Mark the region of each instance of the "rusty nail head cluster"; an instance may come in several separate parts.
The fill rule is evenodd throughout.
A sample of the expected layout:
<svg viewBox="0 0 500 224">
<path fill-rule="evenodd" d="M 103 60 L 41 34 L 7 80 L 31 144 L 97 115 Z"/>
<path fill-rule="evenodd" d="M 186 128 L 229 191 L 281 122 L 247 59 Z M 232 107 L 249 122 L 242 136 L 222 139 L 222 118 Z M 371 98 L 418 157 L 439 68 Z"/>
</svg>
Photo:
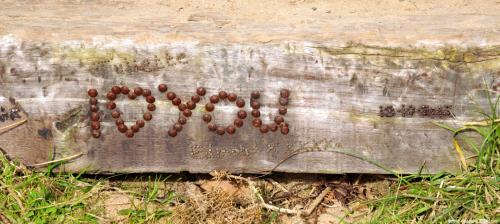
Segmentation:
<svg viewBox="0 0 500 224">
<path fill-rule="evenodd" d="M 238 119 L 235 119 L 233 123 L 234 123 L 235 126 L 239 128 L 240 127 L 242 127 L 244 123 L 243 119 L 236 118 Z"/>
<path fill-rule="evenodd" d="M 254 118 L 252 121 L 252 125 L 255 127 L 260 127 L 262 124 L 262 120 L 258 118 Z"/>
<path fill-rule="evenodd" d="M 173 127 L 175 131 L 176 130 L 178 132 L 182 131 L 182 124 L 178 123 L 175 123 Z"/>
<path fill-rule="evenodd" d="M 284 106 L 280 106 L 279 109 L 279 114 L 284 115 L 287 113 L 287 108 Z"/>
<path fill-rule="evenodd" d="M 93 121 L 97 121 L 95 122 L 100 121 L 100 117 L 99 113 L 95 112 L 94 111 L 91 115 L 91 120 Z"/>
<path fill-rule="evenodd" d="M 253 117 L 256 117 L 254 118 L 260 117 L 260 111 L 257 109 L 253 109 L 251 113 Z"/>
<path fill-rule="evenodd" d="M 169 128 L 168 135 L 171 137 L 176 137 L 177 135 L 177 131 L 175 129 L 171 128 L 170 130 Z"/>
<path fill-rule="evenodd" d="M 203 113 L 202 120 L 205 121 L 207 123 L 209 123 L 211 120 L 211 115 L 207 113 L 205 113 L 204 115 Z"/>
<path fill-rule="evenodd" d="M 143 89 L 141 87 L 138 87 L 134 88 L 134 94 L 137 96 L 141 96 L 143 92 Z"/>
<path fill-rule="evenodd" d="M 196 95 L 191 96 L 191 101 L 185 102 L 187 103 L 182 103 L 182 100 L 173 92 L 167 92 L 166 95 L 167 99 L 172 101 L 172 104 L 178 107 L 178 108 L 182 115 L 179 115 L 178 122 L 167 132 L 170 137 L 176 137 L 178 133 L 182 131 L 182 125 L 186 124 L 188 117 L 192 116 L 192 110 L 196 108 L 196 104 L 201 100 L 200 96 L 206 95 L 206 91 L 203 87 L 199 87 L 196 91 Z M 160 92 L 166 92 L 168 88 L 166 84 L 159 84 L 158 88 Z M 210 106 L 208 106 L 208 109 L 210 109 Z M 207 109 L 207 104 L 205 107 Z"/>
<path fill-rule="evenodd" d="M 214 131 L 219 135 L 223 135 L 227 132 L 230 136 L 236 132 L 236 129 L 242 127 L 244 123 L 243 120 L 247 116 L 246 111 L 240 110 L 236 113 L 237 117 L 232 124 L 230 124 L 225 128 L 221 126 L 217 126 L 213 121 L 212 116 L 208 113 L 207 113 L 202 116 L 202 120 L 208 124 L 208 128 L 210 131 Z M 236 94 L 232 93 L 228 93 L 224 91 L 220 91 L 217 95 L 210 96 L 209 101 L 205 106 L 207 112 L 212 112 L 215 108 L 215 104 L 219 103 L 222 100 L 226 100 L 230 102 L 234 102 L 239 108 L 243 107 L 245 103 L 243 99 L 238 98 Z"/>
<path fill-rule="evenodd" d="M 128 94 L 128 98 L 132 100 L 133 100 L 137 97 L 135 93 L 132 91 L 131 90 Z"/>
<path fill-rule="evenodd" d="M 178 105 L 178 109 L 181 111 L 183 111 L 187 109 L 187 105 L 183 103 L 182 103 Z"/>
<path fill-rule="evenodd" d="M 152 114 L 149 112 L 145 112 L 143 116 L 143 119 L 146 121 L 150 121 L 152 118 Z"/>
<path fill-rule="evenodd" d="M 188 101 L 186 104 L 187 108 L 191 110 L 195 109 L 196 105 L 197 104 L 193 101 Z"/>
<path fill-rule="evenodd" d="M 147 97 L 151 96 L 151 90 L 147 89 L 143 89 L 143 94 L 142 95 L 147 98 Z"/>
<path fill-rule="evenodd" d="M 114 110 L 116 108 L 116 104 L 112 101 L 108 101 L 110 102 L 107 102 L 106 107 L 108 110 Z"/>
<path fill-rule="evenodd" d="M 176 98 L 176 94 L 173 92 L 167 92 L 166 96 L 168 100 L 174 100 L 172 99 Z"/>
<path fill-rule="evenodd" d="M 197 88 L 196 92 L 199 96 L 203 96 L 207 93 L 206 92 L 205 88 L 201 87 L 199 87 L 200 88 Z"/>
<path fill-rule="evenodd" d="M 233 93 L 229 93 L 227 97 L 227 99 L 231 102 L 232 102 L 236 101 L 237 97 L 237 95 Z"/>
<path fill-rule="evenodd" d="M 260 107 L 260 103 L 257 101 L 255 100 L 251 102 L 251 107 L 254 109 L 259 109 Z"/>
<path fill-rule="evenodd" d="M 220 91 L 218 94 L 219 98 L 223 100 L 227 98 L 228 94 L 224 91 Z"/>
<path fill-rule="evenodd" d="M 215 108 L 214 104 L 209 102 L 209 104 L 208 102 L 205 106 L 206 111 L 212 112 L 212 110 L 213 112 Z"/>
<path fill-rule="evenodd" d="M 224 135 L 225 134 L 225 130 L 224 127 L 217 127 L 216 132 L 216 133 L 220 135 Z"/>
<path fill-rule="evenodd" d="M 189 117 L 193 114 L 192 113 L 191 110 L 187 109 L 186 109 L 182 112 L 184 116 Z"/>
<path fill-rule="evenodd" d="M 184 125 L 185 124 L 187 123 L 187 118 L 182 116 L 181 115 L 178 119 L 178 121 L 179 123 Z"/>
<path fill-rule="evenodd" d="M 155 99 L 151 94 L 151 90 L 137 87 L 132 90 L 125 86 L 113 86 L 106 96 L 109 101 L 106 105 L 107 109 L 112 110 L 111 116 L 116 119 L 116 124 L 120 132 L 124 133 L 128 137 L 132 137 L 145 125 L 145 121 L 151 121 L 152 115 L 149 111 L 155 111 L 156 107 L 154 104 Z M 290 92 L 284 88 L 280 92 L 279 104 L 281 105 L 278 110 L 280 115 L 275 116 L 274 123 L 268 124 L 263 124 L 260 118 L 260 104 L 258 100 L 261 94 L 257 91 L 252 91 L 250 105 L 253 109 L 251 114 L 254 118 L 252 121 L 252 125 L 260 130 L 261 133 L 274 132 L 280 129 L 282 134 L 288 134 L 289 128 L 283 117 L 287 112 L 288 99 Z M 143 113 L 143 120 L 137 120 L 135 124 L 129 129 L 124 123 L 123 119 L 120 118 L 120 113 L 116 110 L 116 103 L 113 102 L 116 98 L 118 94 L 128 95 L 128 99 L 134 99 L 138 96 L 142 96 L 146 98 L 148 112 Z M 187 118 L 192 115 L 192 111 L 200 100 L 200 96 L 204 96 L 206 92 L 205 88 L 201 87 L 196 89 L 196 95 L 191 96 L 191 100 L 186 103 L 182 103 L 181 99 L 173 92 L 167 92 L 168 88 L 167 84 L 159 84 L 158 89 L 161 93 L 166 92 L 167 99 L 172 101 L 172 104 L 177 106 L 181 112 L 178 120 L 168 132 L 169 136 L 174 137 L 183 129 L 182 125 L 186 124 Z M 213 123 L 212 115 L 207 113 L 202 116 L 202 120 L 208 123 L 208 129 L 215 132 L 220 135 L 229 134 L 234 134 L 237 128 L 242 127 L 247 114 L 245 110 L 239 110 L 236 118 L 233 123 L 224 128 Z M 91 97 L 89 101 L 90 105 L 91 117 L 92 122 L 91 124 L 92 136 L 97 138 L 101 135 L 100 130 L 100 117 L 98 113 L 99 109 L 97 105 L 98 101 L 95 97 L 99 94 L 96 89 L 89 89 L 87 94 Z M 209 101 L 205 106 L 206 112 L 213 112 L 216 104 L 223 100 L 227 100 L 235 103 L 237 107 L 242 108 L 245 106 L 245 101 L 233 93 L 228 93 L 224 91 L 219 91 L 218 94 L 210 96 Z"/>
<path fill-rule="evenodd" d="M 215 131 L 217 128 L 217 126 L 213 123 L 209 123 L 208 125 L 208 129 L 211 131 Z"/>
<path fill-rule="evenodd" d="M 99 130 L 100 128 L 100 122 L 96 121 L 98 122 L 95 121 L 92 121 L 91 128 L 94 130 Z"/>
<path fill-rule="evenodd" d="M 130 93 L 130 89 L 126 86 L 122 86 L 121 89 L 121 93 L 125 95 L 128 95 Z"/>
<path fill-rule="evenodd" d="M 269 129 L 268 125 L 263 124 L 263 125 L 260 126 L 260 132 L 262 133 L 266 133 L 270 130 Z"/>
<path fill-rule="evenodd" d="M 236 131 L 236 129 L 234 125 L 228 125 L 226 128 L 226 132 L 231 135 L 235 133 Z"/>
<path fill-rule="evenodd" d="M 245 101 L 243 99 L 239 98 L 236 100 L 236 105 L 241 108 L 243 108 L 245 105 Z"/>
<path fill-rule="evenodd" d="M 116 99 L 116 95 L 112 92 L 110 92 L 112 91 L 108 92 L 106 96 L 108 100 L 112 101 Z"/>
<path fill-rule="evenodd" d="M 156 107 L 154 103 L 155 99 L 151 94 L 151 90 L 138 87 L 134 88 L 132 91 L 126 86 L 112 86 L 111 90 L 106 95 L 109 101 L 106 105 L 107 109 L 112 110 L 111 115 L 115 120 L 115 124 L 120 132 L 125 134 L 126 137 L 132 138 L 139 130 L 145 126 L 145 121 L 150 121 L 152 118 L 152 114 L 148 111 L 155 111 Z M 120 118 L 121 116 L 120 112 L 116 110 L 116 104 L 114 101 L 117 97 L 118 93 L 119 94 L 127 95 L 129 99 L 134 99 L 138 96 L 143 96 L 148 103 L 147 108 L 148 112 L 143 113 L 143 120 L 137 120 L 134 125 L 129 128 L 124 124 L 124 120 Z"/>
<path fill-rule="evenodd" d="M 172 104 L 176 106 L 180 105 L 182 101 L 181 100 L 179 97 L 175 97 L 172 101 Z"/>
<path fill-rule="evenodd" d="M 89 100 L 89 104 L 93 105 L 97 105 L 98 101 L 96 98 L 90 98 Z"/>
<path fill-rule="evenodd" d="M 111 88 L 111 92 L 112 92 L 116 95 L 120 94 L 122 92 L 120 87 L 118 86 L 114 86 Z"/>
<path fill-rule="evenodd" d="M 115 120 L 115 124 L 118 126 L 124 124 L 124 123 L 123 119 L 119 118 Z"/>
<path fill-rule="evenodd" d="M 193 103 L 198 103 L 200 100 L 200 96 L 198 95 L 194 95 L 191 97 L 191 101 L 195 102 Z"/>
<path fill-rule="evenodd" d="M 288 98 L 290 94 L 289 90 L 285 89 L 281 89 L 283 90 L 280 90 L 280 96 L 284 98 Z"/>
<path fill-rule="evenodd" d="M 217 95 L 211 95 L 209 99 L 211 103 L 215 104 L 219 102 L 219 96 Z"/>
<path fill-rule="evenodd" d="M 137 125 L 141 128 L 143 128 L 145 125 L 145 121 L 143 120 L 138 120 L 136 121 L 136 125 Z"/>
<path fill-rule="evenodd" d="M 288 98 L 290 94 L 289 90 L 285 89 L 280 89 L 280 96 L 278 102 L 280 106 L 278 110 L 279 115 L 275 116 L 273 123 L 269 124 L 263 124 L 261 119 L 259 117 L 261 116 L 260 109 L 261 104 L 257 101 L 260 97 L 260 92 L 256 91 L 251 92 L 251 101 L 250 105 L 253 109 L 251 113 L 254 118 L 252 121 L 252 125 L 260 130 L 261 133 L 275 132 L 280 128 L 282 134 L 288 134 L 289 130 L 288 125 L 282 125 L 285 121 L 284 117 L 280 115 L 284 115 L 287 113 Z"/>
<path fill-rule="evenodd" d="M 156 107 L 155 104 L 151 103 L 150 102 L 147 106 L 147 109 L 150 111 L 155 111 Z"/>
<path fill-rule="evenodd" d="M 99 108 L 95 105 L 90 105 L 90 111 L 93 112 L 98 112 L 99 110 Z"/>
<path fill-rule="evenodd" d="M 95 89 L 90 89 L 89 88 L 88 93 L 89 96 L 95 98 L 93 97 L 97 97 L 98 93 L 99 92 Z"/>
<path fill-rule="evenodd" d="M 251 94 L 251 99 L 258 99 L 260 97 L 260 93 L 257 91 L 252 91 Z"/>
<path fill-rule="evenodd" d="M 158 89 L 161 93 L 162 91 L 162 93 L 167 91 L 168 89 L 167 85 L 165 84 L 159 84 Z"/>
<path fill-rule="evenodd" d="M 243 110 L 239 110 L 237 113 L 238 118 L 240 119 L 244 119 L 248 116 L 247 115 L 246 111 Z"/>
</svg>

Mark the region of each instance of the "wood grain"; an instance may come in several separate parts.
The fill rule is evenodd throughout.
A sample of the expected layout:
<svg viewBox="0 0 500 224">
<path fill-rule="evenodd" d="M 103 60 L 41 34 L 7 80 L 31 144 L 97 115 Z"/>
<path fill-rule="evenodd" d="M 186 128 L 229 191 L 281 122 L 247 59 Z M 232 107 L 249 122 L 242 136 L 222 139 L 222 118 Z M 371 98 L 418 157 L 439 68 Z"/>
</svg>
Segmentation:
<svg viewBox="0 0 500 224">
<path fill-rule="evenodd" d="M 495 98 L 500 82 L 499 16 L 490 12 L 499 5 L 490 2 L 490 7 L 478 6 L 479 14 L 469 13 L 470 8 L 457 8 L 449 1 L 444 1 L 449 10 L 448 15 L 424 2 L 414 6 L 427 6 L 426 16 L 414 21 L 415 15 L 398 8 L 398 1 L 387 1 L 394 17 L 370 10 L 370 15 L 363 14 L 361 9 L 349 16 L 347 12 L 332 9 L 340 3 L 315 2 L 295 3 L 285 1 L 272 4 L 262 12 L 245 17 L 244 2 L 236 2 L 233 10 L 213 11 L 223 6 L 209 6 L 194 2 L 181 8 L 178 2 L 161 3 L 137 1 L 108 3 L 97 1 L 83 3 L 42 1 L 34 3 L 6 1 L 0 15 L 0 72 L 0 95 L 5 100 L 13 96 L 29 117 L 28 123 L 0 136 L 0 148 L 29 165 L 81 153 L 85 154 L 65 165 L 64 169 L 71 172 L 114 173 L 145 172 L 209 172 L 215 169 L 246 173 L 264 173 L 295 152 L 314 150 L 293 156 L 275 169 L 281 172 L 321 173 L 388 173 L 373 163 L 398 172 L 415 173 L 422 168 L 425 173 L 456 170 L 459 162 L 451 144 L 451 133 L 437 126 L 433 122 L 456 126 L 464 122 L 481 118 L 473 110 L 487 107 L 485 86 Z M 220 136 L 208 131 L 201 117 L 204 111 L 201 106 L 209 99 L 205 96 L 176 138 L 168 137 L 167 132 L 180 113 L 155 87 L 164 82 L 185 101 L 201 86 L 207 88 L 208 96 L 223 90 L 236 93 L 247 101 L 245 108 L 249 114 L 250 91 L 261 91 L 262 115 L 264 123 L 269 123 L 277 112 L 279 90 L 285 88 L 291 91 L 286 121 L 290 124 L 290 133 L 286 135 L 275 133 L 261 134 L 247 117 L 244 126 L 231 136 Z M 152 89 L 157 108 L 150 123 L 130 140 L 117 131 L 109 111 L 105 110 L 104 94 L 114 85 L 139 86 Z M 447 117 L 414 115 L 409 117 L 379 117 L 380 106 L 393 106 L 398 109 L 402 104 L 437 107 L 451 105 L 453 116 Z M 90 137 L 87 91 L 90 87 L 99 90 L 103 137 L 97 139 Z M 128 124 L 141 117 L 146 107 L 144 100 L 131 101 L 122 97 L 116 101 Z M 236 106 L 225 103 L 216 108 L 215 116 L 218 124 L 228 125 L 235 118 Z M 292 8 L 299 18 L 288 18 L 284 11 Z M 304 26 L 301 20 L 321 11 L 321 15 L 313 18 Z M 274 10 L 278 18 L 268 19 L 265 12 Z M 50 130 L 50 138 L 40 136 L 38 130 Z M 470 26 L 464 19 L 480 22 L 481 26 Z M 441 24 L 432 21 L 447 18 Z M 30 12 L 35 7 L 39 13 Z M 369 16 L 380 16 L 373 20 Z"/>
</svg>

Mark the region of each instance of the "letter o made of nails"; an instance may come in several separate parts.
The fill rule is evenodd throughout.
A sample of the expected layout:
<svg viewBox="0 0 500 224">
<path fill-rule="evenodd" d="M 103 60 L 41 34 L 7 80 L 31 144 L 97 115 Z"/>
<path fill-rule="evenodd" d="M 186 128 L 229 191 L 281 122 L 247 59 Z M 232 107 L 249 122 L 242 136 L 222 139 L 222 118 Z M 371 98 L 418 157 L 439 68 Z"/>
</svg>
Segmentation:
<svg viewBox="0 0 500 224">
<path fill-rule="evenodd" d="M 208 124 L 208 130 L 215 133 L 219 135 L 223 135 L 226 133 L 230 135 L 234 134 L 238 128 L 242 127 L 244 123 L 244 119 L 248 116 L 247 115 L 246 111 L 242 109 L 245 105 L 245 101 L 242 99 L 237 97 L 237 95 L 233 93 L 229 93 L 229 94 L 224 91 L 220 91 L 217 95 L 210 96 L 209 101 L 211 102 L 206 103 L 205 108 L 206 112 L 202 116 L 203 121 Z M 232 124 L 227 125 L 226 127 L 217 125 L 215 123 L 213 115 L 213 111 L 215 110 L 215 105 L 223 101 L 234 102 L 238 108 L 241 108 L 237 113 L 237 117 Z"/>
</svg>

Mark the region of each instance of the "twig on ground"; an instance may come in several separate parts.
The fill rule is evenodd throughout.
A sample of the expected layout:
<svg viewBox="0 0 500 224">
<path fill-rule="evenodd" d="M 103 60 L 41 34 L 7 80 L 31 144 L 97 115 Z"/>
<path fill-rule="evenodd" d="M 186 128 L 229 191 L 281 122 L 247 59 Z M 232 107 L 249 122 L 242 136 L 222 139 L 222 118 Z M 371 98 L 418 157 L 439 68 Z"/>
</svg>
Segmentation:
<svg viewBox="0 0 500 224">
<path fill-rule="evenodd" d="M 436 207 L 439 201 L 440 200 L 436 200 L 433 205 L 432 207 L 432 211 L 430 215 L 430 217 L 434 216 L 436 211 Z M 444 180 L 441 180 L 439 188 L 442 189 L 444 184 Z M 438 191 L 437 194 L 436 198 L 439 199 L 441 195 L 440 196 L 440 191 Z"/>
<path fill-rule="evenodd" d="M 274 180 L 270 178 L 265 179 L 267 180 L 275 186 L 284 192 L 289 192 L 288 190 L 279 183 Z"/>
<path fill-rule="evenodd" d="M 62 158 L 55 160 L 45 162 L 31 165 L 27 165 L 30 167 L 41 167 L 46 166 L 51 164 L 65 161 L 69 161 L 80 157 L 80 156 L 84 155 L 84 153 L 80 153 L 78 154 Z"/>
<path fill-rule="evenodd" d="M 324 203 L 320 203 L 321 205 L 326 207 L 329 208 L 335 208 L 340 206 L 335 204 L 331 205 Z"/>
<path fill-rule="evenodd" d="M 4 134 L 3 133 L 8 131 L 23 124 L 27 122 L 27 119 L 24 119 L 20 120 L 16 122 L 5 126 L 0 128 L 0 134 Z"/>
<path fill-rule="evenodd" d="M 247 183 L 252 191 L 257 197 L 259 201 L 259 204 L 263 207 L 270 210 L 275 211 L 282 213 L 289 214 L 304 216 L 309 216 L 321 202 L 327 194 L 331 191 L 330 187 L 325 188 L 320 195 L 317 196 L 313 202 L 309 205 L 307 210 L 302 209 L 298 210 L 281 208 L 273 205 L 267 204 L 261 195 L 256 187 L 254 182 L 247 178 L 242 177 L 228 174 L 227 177 L 230 178 L 247 182 Z"/>
<path fill-rule="evenodd" d="M 0 221 L 3 223 L 7 224 L 11 224 L 10 220 L 6 217 L 5 218 L 5 214 L 4 216 L 0 211 Z"/>
<path fill-rule="evenodd" d="M 316 186 L 313 186 L 311 190 L 308 195 L 308 197 L 312 197 L 311 196 L 316 190 Z"/>
<path fill-rule="evenodd" d="M 281 213 L 292 214 L 297 215 L 295 214 L 299 214 L 302 212 L 299 210 L 295 210 L 282 208 L 272 205 L 266 203 L 257 189 L 254 182 L 247 178 L 246 178 L 239 176 L 231 175 L 227 175 L 227 177 L 238 180 L 246 181 L 252 191 L 257 197 L 261 206 L 267 209 L 280 212 Z"/>
<path fill-rule="evenodd" d="M 321 194 L 316 197 L 314 201 L 310 204 L 308 208 L 302 215 L 308 216 L 309 215 L 313 212 L 318 205 L 322 202 L 324 198 L 331 190 L 331 188 L 330 187 L 326 187 L 321 193 Z"/>
</svg>

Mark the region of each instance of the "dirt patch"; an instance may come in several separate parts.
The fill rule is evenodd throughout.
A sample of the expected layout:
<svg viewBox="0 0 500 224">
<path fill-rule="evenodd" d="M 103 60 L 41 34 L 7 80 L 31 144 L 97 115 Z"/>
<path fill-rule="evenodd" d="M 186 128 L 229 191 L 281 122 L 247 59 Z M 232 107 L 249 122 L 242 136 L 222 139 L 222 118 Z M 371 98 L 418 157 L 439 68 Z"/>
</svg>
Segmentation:
<svg viewBox="0 0 500 224">
<path fill-rule="evenodd" d="M 125 217 L 119 214 L 119 211 L 130 208 L 132 204 L 132 200 L 133 200 L 131 196 L 123 193 L 111 192 L 109 194 L 108 192 L 106 199 L 104 200 L 105 212 L 105 218 L 115 221 L 122 221 L 126 218 Z M 135 203 L 139 202 L 137 199 Z"/>
</svg>

